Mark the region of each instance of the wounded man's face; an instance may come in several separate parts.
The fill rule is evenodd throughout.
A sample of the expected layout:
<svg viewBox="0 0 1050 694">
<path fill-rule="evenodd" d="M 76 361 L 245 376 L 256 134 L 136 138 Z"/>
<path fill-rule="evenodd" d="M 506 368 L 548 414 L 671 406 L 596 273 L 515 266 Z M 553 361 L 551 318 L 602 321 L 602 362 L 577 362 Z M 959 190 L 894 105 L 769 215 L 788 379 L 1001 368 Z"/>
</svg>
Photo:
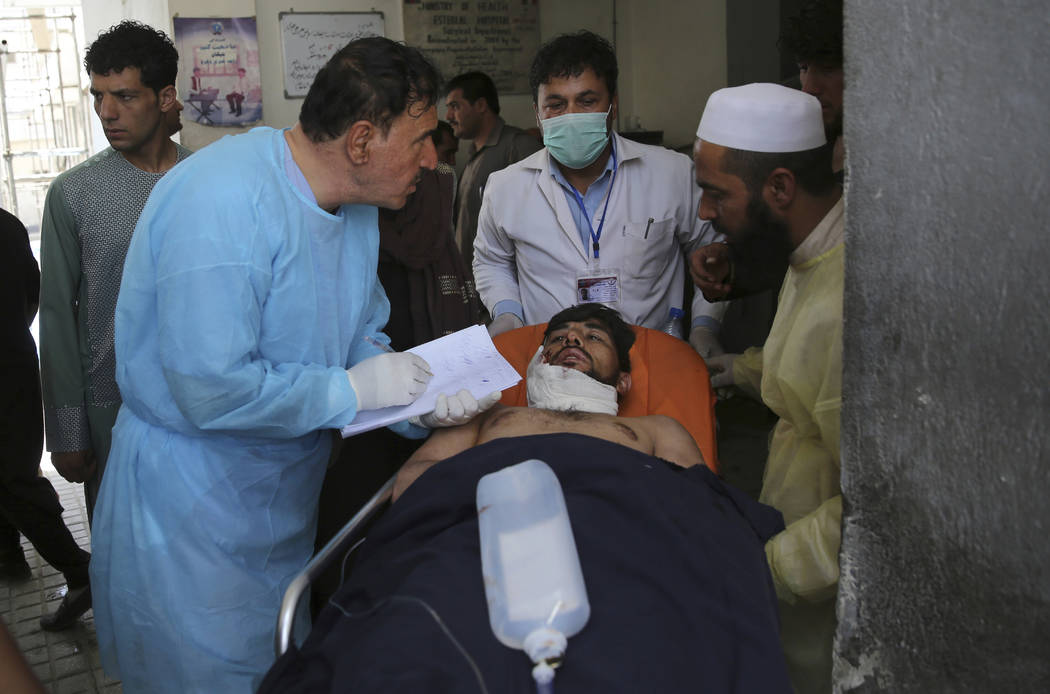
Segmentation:
<svg viewBox="0 0 1050 694">
<path fill-rule="evenodd" d="M 569 322 L 558 326 L 549 332 L 543 344 L 542 363 L 560 366 L 580 371 L 605 384 L 617 387 L 620 379 L 619 361 L 616 348 L 611 335 L 600 320 L 588 320 L 583 322 Z"/>
</svg>

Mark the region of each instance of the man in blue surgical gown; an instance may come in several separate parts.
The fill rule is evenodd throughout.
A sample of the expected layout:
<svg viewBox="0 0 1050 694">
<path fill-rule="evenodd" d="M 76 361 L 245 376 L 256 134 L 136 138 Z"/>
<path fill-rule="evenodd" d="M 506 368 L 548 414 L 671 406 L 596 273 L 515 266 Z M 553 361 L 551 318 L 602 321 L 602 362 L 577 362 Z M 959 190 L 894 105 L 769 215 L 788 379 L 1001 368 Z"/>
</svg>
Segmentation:
<svg viewBox="0 0 1050 694">
<path fill-rule="evenodd" d="M 91 573 L 96 625 L 105 670 L 123 681 L 124 692 L 250 692 L 272 661 L 273 629 L 282 592 L 311 556 L 318 495 L 330 449 L 330 429 L 349 423 L 358 411 L 412 402 L 422 392 L 430 376 L 426 362 L 413 355 L 382 350 L 390 304 L 376 278 L 379 237 L 376 206 L 402 207 L 422 169 L 437 164 L 430 133 L 436 126 L 437 72 L 417 51 L 379 37 L 347 44 L 317 76 L 293 129 L 260 128 L 213 144 L 170 172 L 150 197 L 130 244 L 116 314 L 117 381 L 124 399 L 95 516 Z M 491 397 L 479 404 L 463 391 L 422 421 L 429 426 L 448 426 L 491 404 Z M 405 422 L 394 428 L 406 436 L 424 437 L 428 429 Z"/>
</svg>

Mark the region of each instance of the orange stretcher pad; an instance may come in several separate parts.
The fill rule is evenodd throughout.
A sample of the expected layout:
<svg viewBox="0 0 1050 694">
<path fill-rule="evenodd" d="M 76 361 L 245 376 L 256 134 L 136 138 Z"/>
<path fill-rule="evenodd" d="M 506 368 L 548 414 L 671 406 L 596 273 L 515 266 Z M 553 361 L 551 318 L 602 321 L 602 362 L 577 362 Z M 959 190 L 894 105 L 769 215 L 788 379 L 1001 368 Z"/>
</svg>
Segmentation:
<svg viewBox="0 0 1050 694">
<path fill-rule="evenodd" d="M 627 417 L 659 414 L 673 417 L 687 429 L 697 443 L 709 468 L 718 473 L 714 404 L 715 400 L 705 362 L 687 342 L 655 330 L 634 326 L 636 340 L 630 352 L 632 371 L 632 388 L 620 403 L 619 415 Z M 497 349 L 524 379 L 528 364 L 541 343 L 546 323 L 524 327 L 498 335 L 493 339 Z M 526 389 L 524 381 L 503 391 L 501 402 L 508 406 L 527 406 Z"/>
</svg>

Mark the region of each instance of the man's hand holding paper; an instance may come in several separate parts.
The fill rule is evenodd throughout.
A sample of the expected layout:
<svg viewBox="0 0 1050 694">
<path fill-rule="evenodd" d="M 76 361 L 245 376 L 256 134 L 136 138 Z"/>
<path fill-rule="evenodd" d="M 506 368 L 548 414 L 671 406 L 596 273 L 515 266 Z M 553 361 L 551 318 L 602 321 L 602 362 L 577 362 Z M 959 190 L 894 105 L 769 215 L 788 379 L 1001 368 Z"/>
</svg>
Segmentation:
<svg viewBox="0 0 1050 694">
<path fill-rule="evenodd" d="M 495 391 L 478 400 L 468 390 L 464 389 L 453 395 L 442 394 L 438 396 L 434 411 L 419 418 L 420 425 L 433 429 L 455 426 L 463 424 L 495 405 L 501 399 L 501 391 Z"/>
<path fill-rule="evenodd" d="M 499 399 L 501 391 L 519 382 L 521 377 L 496 349 L 483 326 L 473 326 L 413 348 L 407 352 L 385 355 L 366 360 L 350 369 L 350 380 L 355 389 L 356 369 L 384 357 L 410 357 L 421 361 L 427 376 L 421 383 L 426 386 L 425 392 L 406 401 L 379 408 L 359 407 L 357 417 L 341 430 L 344 437 L 406 420 L 428 428 L 452 426 L 466 422 L 493 406 Z M 389 398 L 366 401 L 393 404 Z M 377 388 L 382 391 L 386 385 L 377 379 Z"/>
</svg>

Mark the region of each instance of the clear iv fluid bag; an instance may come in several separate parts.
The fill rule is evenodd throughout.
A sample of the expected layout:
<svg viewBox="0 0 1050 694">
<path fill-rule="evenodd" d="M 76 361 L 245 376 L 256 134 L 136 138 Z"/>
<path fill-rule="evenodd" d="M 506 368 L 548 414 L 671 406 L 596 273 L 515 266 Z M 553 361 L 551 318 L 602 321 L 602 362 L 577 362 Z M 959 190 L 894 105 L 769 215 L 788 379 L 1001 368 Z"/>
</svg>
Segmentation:
<svg viewBox="0 0 1050 694">
<path fill-rule="evenodd" d="M 528 636 L 540 629 L 555 630 L 567 638 L 579 632 L 588 621 L 590 609 L 579 561 L 561 487 L 555 474 L 545 462 L 532 459 L 484 476 L 477 486 L 481 562 L 491 627 L 498 640 L 508 647 L 522 649 Z"/>
</svg>

